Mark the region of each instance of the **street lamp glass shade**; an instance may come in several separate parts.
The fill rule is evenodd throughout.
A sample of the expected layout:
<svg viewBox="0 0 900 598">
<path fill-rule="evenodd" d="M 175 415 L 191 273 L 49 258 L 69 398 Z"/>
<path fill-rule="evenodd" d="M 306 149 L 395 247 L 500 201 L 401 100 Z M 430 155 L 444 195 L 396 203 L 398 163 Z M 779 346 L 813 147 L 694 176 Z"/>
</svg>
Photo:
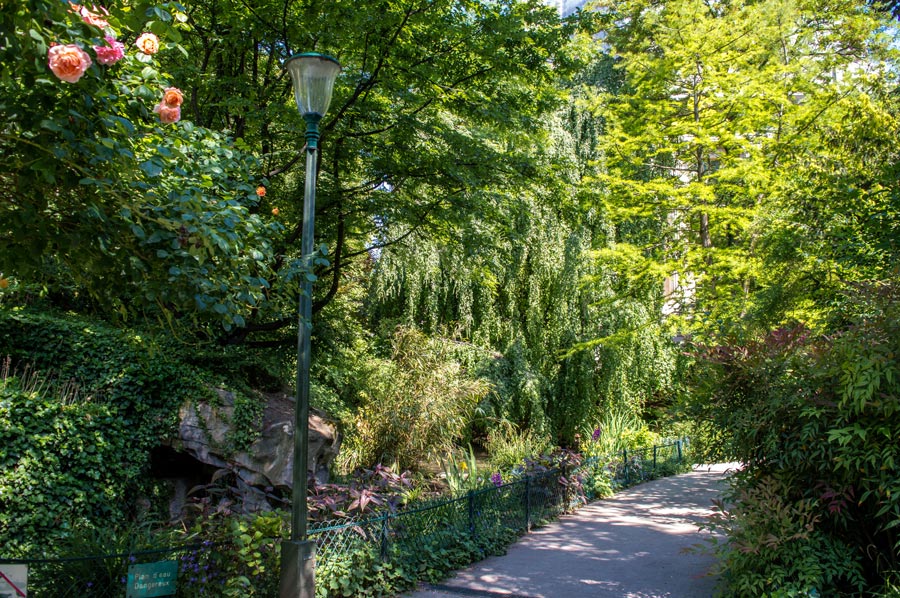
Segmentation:
<svg viewBox="0 0 900 598">
<path fill-rule="evenodd" d="M 313 114 L 324 116 L 330 104 L 334 82 L 341 69 L 340 64 L 332 57 L 316 53 L 305 53 L 292 56 L 285 62 L 285 67 L 289 72 L 292 78 L 294 94 L 299 111 L 302 115 Z"/>
</svg>

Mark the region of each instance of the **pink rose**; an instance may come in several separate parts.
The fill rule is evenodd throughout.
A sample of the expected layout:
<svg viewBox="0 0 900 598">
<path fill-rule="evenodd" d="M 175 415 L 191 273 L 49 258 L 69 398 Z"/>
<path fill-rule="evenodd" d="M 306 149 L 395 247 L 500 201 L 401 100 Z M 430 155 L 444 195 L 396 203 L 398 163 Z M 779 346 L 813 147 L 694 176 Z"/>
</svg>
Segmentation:
<svg viewBox="0 0 900 598">
<path fill-rule="evenodd" d="M 170 106 L 161 101 L 159 104 L 155 106 L 153 112 L 159 114 L 160 122 L 164 124 L 171 124 L 179 121 L 181 117 L 181 111 L 179 106 Z"/>
<path fill-rule="evenodd" d="M 67 45 L 57 45 L 50 48 L 48 52 L 48 64 L 53 73 L 60 79 L 73 84 L 79 80 L 90 66 L 92 62 L 90 56 L 83 50 L 75 44 L 69 44 Z"/>
<path fill-rule="evenodd" d="M 111 36 L 104 37 L 109 46 L 95 46 L 93 47 L 97 56 L 97 61 L 102 65 L 113 65 L 124 57 L 124 44 L 117 41 Z"/>
<path fill-rule="evenodd" d="M 108 11 L 102 7 L 98 9 L 96 5 L 92 5 L 92 10 L 87 9 L 84 5 L 72 4 L 71 9 L 72 11 L 80 15 L 82 19 L 85 23 L 102 29 L 110 26 L 106 18 L 93 11 L 102 11 L 105 15 L 109 15 Z"/>
<path fill-rule="evenodd" d="M 157 36 L 152 33 L 142 33 L 137 39 L 135 43 L 142 53 L 149 55 L 157 53 L 159 49 L 159 40 Z"/>
</svg>

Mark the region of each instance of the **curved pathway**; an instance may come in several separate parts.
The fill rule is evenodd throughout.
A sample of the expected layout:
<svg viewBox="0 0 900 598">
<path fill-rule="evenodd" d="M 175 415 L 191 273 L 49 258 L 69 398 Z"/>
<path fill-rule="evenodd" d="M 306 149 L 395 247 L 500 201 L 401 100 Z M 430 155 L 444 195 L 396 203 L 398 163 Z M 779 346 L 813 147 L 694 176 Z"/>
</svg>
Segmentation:
<svg viewBox="0 0 900 598">
<path fill-rule="evenodd" d="M 427 586 L 406 596 L 410 598 L 458 598 L 465 596 L 484 598 L 586 598 L 707 598 L 715 595 L 716 579 L 709 575 L 713 557 L 684 550 L 704 540 L 696 527 L 710 512 L 711 502 L 719 493 L 726 473 L 733 470 L 734 464 L 697 467 L 689 473 L 647 482 L 621 492 L 611 498 L 595 502 L 525 536 L 510 548 L 505 556 L 488 558 L 461 571 L 443 584 Z"/>
</svg>

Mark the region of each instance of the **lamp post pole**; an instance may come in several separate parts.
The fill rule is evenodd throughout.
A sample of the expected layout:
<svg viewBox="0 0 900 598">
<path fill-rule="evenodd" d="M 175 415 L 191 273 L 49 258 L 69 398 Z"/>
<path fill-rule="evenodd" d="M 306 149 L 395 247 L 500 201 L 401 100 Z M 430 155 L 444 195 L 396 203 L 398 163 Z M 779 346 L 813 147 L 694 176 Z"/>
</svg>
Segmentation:
<svg viewBox="0 0 900 598">
<path fill-rule="evenodd" d="M 281 559 L 280 598 L 314 598 L 315 544 L 308 540 L 307 523 L 309 408 L 312 296 L 312 284 L 308 272 L 303 281 L 299 303 L 298 348 L 292 481 L 292 511 L 290 540 L 281 544 Z M 291 56 L 285 64 L 292 77 L 296 102 L 306 124 L 306 172 L 302 224 L 301 253 L 310 272 L 312 265 L 309 261 L 313 251 L 316 178 L 319 131 L 318 126 L 329 105 L 334 81 L 341 67 L 333 58 L 321 54 L 308 53 Z"/>
</svg>

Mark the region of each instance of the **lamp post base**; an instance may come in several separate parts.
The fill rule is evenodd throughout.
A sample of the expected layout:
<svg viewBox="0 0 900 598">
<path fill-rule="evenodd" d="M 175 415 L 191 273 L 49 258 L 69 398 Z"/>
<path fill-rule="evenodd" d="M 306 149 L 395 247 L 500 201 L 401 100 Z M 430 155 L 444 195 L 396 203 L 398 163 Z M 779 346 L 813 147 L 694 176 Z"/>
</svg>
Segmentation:
<svg viewBox="0 0 900 598">
<path fill-rule="evenodd" d="M 315 543 L 308 541 L 295 541 L 283 541 L 281 545 L 281 572 L 279 598 L 315 598 L 314 584 L 315 562 Z"/>
</svg>

